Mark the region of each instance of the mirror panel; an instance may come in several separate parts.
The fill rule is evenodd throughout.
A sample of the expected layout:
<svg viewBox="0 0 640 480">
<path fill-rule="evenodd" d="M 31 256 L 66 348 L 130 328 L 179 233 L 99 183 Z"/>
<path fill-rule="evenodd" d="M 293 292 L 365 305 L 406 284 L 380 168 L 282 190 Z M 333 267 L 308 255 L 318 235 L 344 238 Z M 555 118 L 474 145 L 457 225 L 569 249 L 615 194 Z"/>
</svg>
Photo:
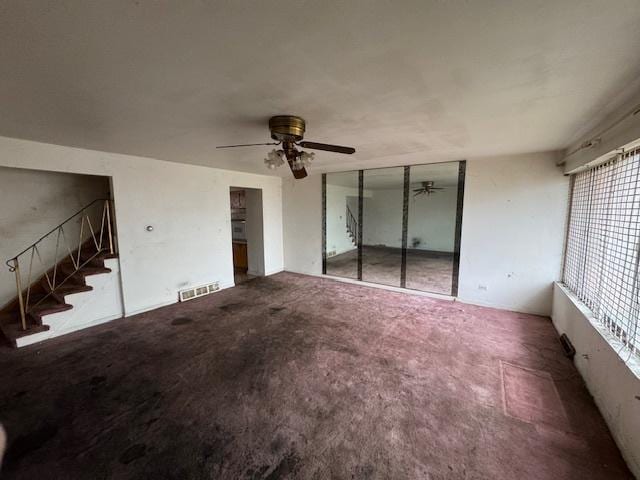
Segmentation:
<svg viewBox="0 0 640 480">
<path fill-rule="evenodd" d="M 362 281 L 401 287 L 403 205 L 404 191 L 404 167 L 394 167 L 378 169 L 365 170 L 363 176 L 363 236 L 362 259 Z"/>
<path fill-rule="evenodd" d="M 358 191 L 359 187 L 359 171 L 351 171 L 350 172 L 330 173 L 326 175 L 326 274 L 335 276 L 358 279 L 358 264 L 357 237 L 358 233 L 359 203 Z"/>
<path fill-rule="evenodd" d="M 406 283 L 406 288 L 450 295 L 452 290 L 457 213 L 459 161 L 433 164 L 412 166 L 410 170 L 410 187 L 408 207 Z"/>
<path fill-rule="evenodd" d="M 462 206 L 466 161 L 441 163 L 324 174 L 323 178 L 324 274 L 369 282 L 448 295 L 457 296 L 460 231 L 462 219 Z"/>
</svg>

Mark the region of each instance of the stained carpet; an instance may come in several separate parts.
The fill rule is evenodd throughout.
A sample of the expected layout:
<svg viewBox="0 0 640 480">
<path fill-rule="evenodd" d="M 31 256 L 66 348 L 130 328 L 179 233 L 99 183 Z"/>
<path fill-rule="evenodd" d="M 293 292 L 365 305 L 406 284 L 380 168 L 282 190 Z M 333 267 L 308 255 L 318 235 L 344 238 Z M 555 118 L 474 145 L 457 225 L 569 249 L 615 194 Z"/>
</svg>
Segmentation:
<svg viewBox="0 0 640 480">
<path fill-rule="evenodd" d="M 0 350 L 0 418 L 9 434 L 9 446 L 2 479 L 321 479 L 622 479 L 631 477 L 603 421 L 574 366 L 564 356 L 549 319 L 380 290 L 284 272 L 267 278 L 258 278 L 216 294 L 120 320 L 20 350 Z"/>
</svg>

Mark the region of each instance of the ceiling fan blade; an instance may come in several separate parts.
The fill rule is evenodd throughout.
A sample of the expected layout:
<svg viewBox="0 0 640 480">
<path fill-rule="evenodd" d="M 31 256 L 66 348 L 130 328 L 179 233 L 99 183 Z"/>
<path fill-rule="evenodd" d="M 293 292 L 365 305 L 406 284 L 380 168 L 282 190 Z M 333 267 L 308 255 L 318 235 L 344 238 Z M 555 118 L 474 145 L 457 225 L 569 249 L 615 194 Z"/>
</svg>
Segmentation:
<svg viewBox="0 0 640 480">
<path fill-rule="evenodd" d="M 304 178 L 308 175 L 306 169 L 303 167 L 298 169 L 294 169 L 294 165 L 293 163 L 295 159 L 295 157 L 292 159 L 287 158 L 287 162 L 295 179 L 300 179 Z"/>
<path fill-rule="evenodd" d="M 303 148 L 307 148 L 311 149 L 328 151 L 338 153 L 347 154 L 351 154 L 355 153 L 355 149 L 351 147 L 340 146 L 320 143 L 305 141 L 303 141 L 297 144 Z"/>
<path fill-rule="evenodd" d="M 304 178 L 308 175 L 305 168 L 304 167 L 298 170 L 294 170 L 292 167 L 291 170 L 295 179 L 300 179 Z"/>
<path fill-rule="evenodd" d="M 228 145 L 214 147 L 217 149 L 230 148 L 240 147 L 253 146 L 278 145 L 281 143 L 277 142 L 271 142 L 267 143 L 258 143 L 246 144 Z"/>
</svg>

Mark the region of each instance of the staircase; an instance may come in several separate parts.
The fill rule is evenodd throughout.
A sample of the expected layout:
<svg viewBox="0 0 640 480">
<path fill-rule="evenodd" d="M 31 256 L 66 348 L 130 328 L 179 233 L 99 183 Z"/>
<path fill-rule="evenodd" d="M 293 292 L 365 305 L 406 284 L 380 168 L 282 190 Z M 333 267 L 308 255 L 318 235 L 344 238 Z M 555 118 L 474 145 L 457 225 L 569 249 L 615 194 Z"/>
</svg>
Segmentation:
<svg viewBox="0 0 640 480">
<path fill-rule="evenodd" d="M 346 230 L 349 237 L 354 247 L 358 246 L 357 245 L 358 237 L 358 222 L 347 205 L 346 208 L 346 213 L 345 217 L 346 225 Z"/>
<path fill-rule="evenodd" d="M 79 319 L 70 314 L 60 315 L 88 300 L 87 293 L 104 284 L 104 279 L 96 283 L 96 277 L 111 274 L 117 267 L 112 230 L 112 208 L 109 200 L 99 199 L 84 207 L 6 263 L 15 276 L 17 289 L 16 297 L 0 310 L 0 329 L 9 342 L 16 347 L 25 345 L 83 327 L 91 318 Z M 45 261 L 41 253 L 46 242 L 55 241 L 53 260 Z M 67 237 L 74 238 L 76 242 L 69 242 Z"/>
</svg>

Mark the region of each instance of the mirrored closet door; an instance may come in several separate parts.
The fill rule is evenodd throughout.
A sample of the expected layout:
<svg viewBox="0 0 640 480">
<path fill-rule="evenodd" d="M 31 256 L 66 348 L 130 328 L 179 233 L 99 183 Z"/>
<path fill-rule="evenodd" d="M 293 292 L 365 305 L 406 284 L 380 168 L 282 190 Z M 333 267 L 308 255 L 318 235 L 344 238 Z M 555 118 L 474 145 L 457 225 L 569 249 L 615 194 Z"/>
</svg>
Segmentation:
<svg viewBox="0 0 640 480">
<path fill-rule="evenodd" d="M 461 227 L 466 162 L 462 161 L 323 174 L 323 273 L 373 283 L 455 296 L 457 292 Z"/>
<path fill-rule="evenodd" d="M 402 231 L 404 187 L 404 167 L 365 170 L 363 174 L 363 214 L 362 276 L 362 281 L 400 287 L 402 272 Z"/>
<path fill-rule="evenodd" d="M 358 279 L 358 239 L 360 227 L 359 222 L 359 171 L 351 171 L 327 175 L 325 184 L 326 212 L 330 213 L 326 217 L 325 227 L 326 235 L 326 274 L 330 275 Z"/>
</svg>

